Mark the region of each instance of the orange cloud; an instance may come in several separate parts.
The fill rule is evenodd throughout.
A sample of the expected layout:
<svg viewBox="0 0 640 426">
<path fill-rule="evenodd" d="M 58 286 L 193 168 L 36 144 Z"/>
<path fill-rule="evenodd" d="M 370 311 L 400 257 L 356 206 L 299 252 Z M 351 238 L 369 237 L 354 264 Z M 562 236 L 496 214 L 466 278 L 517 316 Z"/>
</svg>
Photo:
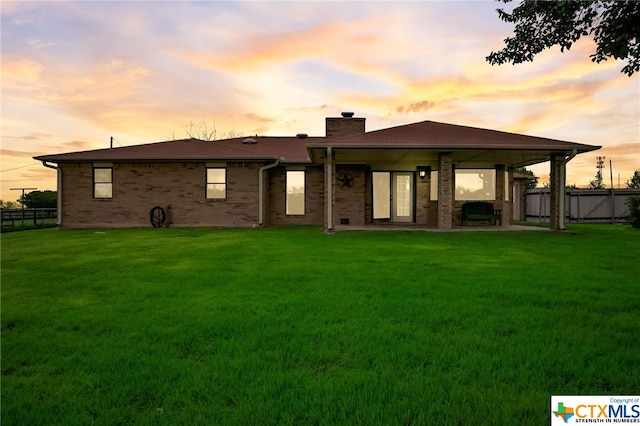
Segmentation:
<svg viewBox="0 0 640 426">
<path fill-rule="evenodd" d="M 4 135 L 3 136 L 4 139 L 21 142 L 28 141 L 34 141 L 45 140 L 51 137 L 51 134 L 34 132 L 27 134 L 18 136 Z"/>
<path fill-rule="evenodd" d="M 408 113 L 406 114 L 413 113 L 420 113 L 431 109 L 435 107 L 435 103 L 427 100 L 422 101 L 414 102 L 407 105 L 401 105 L 396 107 L 396 112 L 401 114 Z"/>
<path fill-rule="evenodd" d="M 357 22 L 321 24 L 307 29 L 282 32 L 277 34 L 252 36 L 240 39 L 239 45 L 233 47 L 229 52 L 223 53 L 182 49 L 174 51 L 174 55 L 195 66 L 207 69 L 231 72 L 253 72 L 275 63 L 280 67 L 284 64 L 299 60 L 316 58 L 364 75 L 374 75 L 380 78 L 397 80 L 400 75 L 388 67 L 376 65 L 375 58 L 381 58 L 380 52 L 385 52 L 385 61 L 394 55 L 398 50 L 393 41 L 375 33 L 376 28 L 387 27 L 391 24 L 388 19 L 378 18 L 369 18 Z"/>
<path fill-rule="evenodd" d="M 0 154 L 3 158 L 3 164 L 6 159 L 5 157 L 17 157 L 23 159 L 31 159 L 31 157 L 38 155 L 44 155 L 46 152 L 36 152 L 36 153 L 29 151 L 23 151 L 7 149 L 0 149 Z"/>
<path fill-rule="evenodd" d="M 134 64 L 128 64 L 121 60 L 99 62 L 87 70 L 68 70 L 63 67 L 47 67 L 46 74 L 42 64 L 29 59 L 11 59 L 2 61 L 2 85 L 3 97 L 34 105 L 53 105 L 73 110 L 77 114 L 106 127 L 118 127 L 138 114 L 141 108 L 150 101 L 137 97 L 140 87 L 145 84 L 147 79 L 152 73 L 149 68 Z"/>
<path fill-rule="evenodd" d="M 35 86 L 41 87 L 40 81 L 44 67 L 39 63 L 30 59 L 3 59 L 1 62 L 2 76 L 2 85 L 3 93 L 5 90 L 31 88 Z"/>
</svg>

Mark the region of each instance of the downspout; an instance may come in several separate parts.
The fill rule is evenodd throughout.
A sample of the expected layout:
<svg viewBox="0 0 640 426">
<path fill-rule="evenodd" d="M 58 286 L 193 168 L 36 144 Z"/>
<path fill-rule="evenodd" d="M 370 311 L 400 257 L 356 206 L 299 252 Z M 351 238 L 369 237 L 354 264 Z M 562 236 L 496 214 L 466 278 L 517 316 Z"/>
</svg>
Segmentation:
<svg viewBox="0 0 640 426">
<path fill-rule="evenodd" d="M 332 209 L 333 199 L 333 158 L 332 147 L 328 146 L 326 156 L 327 166 L 327 176 L 326 180 L 327 190 L 327 232 L 332 233 L 333 231 L 333 213 Z"/>
<path fill-rule="evenodd" d="M 274 167 L 278 166 L 280 160 L 278 157 L 275 162 L 264 166 L 259 169 L 259 226 L 263 226 L 263 200 L 264 196 L 263 183 L 264 178 L 263 177 L 263 172 Z"/>
<path fill-rule="evenodd" d="M 559 200 L 559 209 L 560 213 L 559 222 L 559 230 L 565 230 L 565 218 L 566 214 L 565 209 L 566 187 L 566 167 L 567 163 L 573 159 L 577 154 L 577 149 L 573 149 L 570 155 L 564 158 L 562 166 L 562 173 L 560 177 L 561 181 L 559 186 L 563 189 Z"/>
<path fill-rule="evenodd" d="M 57 171 L 57 213 L 56 211 L 57 219 L 57 226 L 61 226 L 62 220 L 62 169 L 58 167 L 49 164 L 48 165 L 46 161 L 42 161 L 43 166 L 53 169 Z"/>
</svg>

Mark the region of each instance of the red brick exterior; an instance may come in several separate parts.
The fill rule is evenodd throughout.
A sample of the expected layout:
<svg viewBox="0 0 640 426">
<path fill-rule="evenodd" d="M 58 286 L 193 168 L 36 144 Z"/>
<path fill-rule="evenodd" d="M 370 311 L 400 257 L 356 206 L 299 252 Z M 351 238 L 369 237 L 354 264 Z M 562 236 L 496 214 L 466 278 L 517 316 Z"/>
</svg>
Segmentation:
<svg viewBox="0 0 640 426">
<path fill-rule="evenodd" d="M 365 200 L 366 180 L 370 177 L 370 173 L 367 173 L 364 166 L 360 165 L 336 165 L 335 169 L 334 204 L 334 217 L 335 225 L 346 224 L 358 226 L 364 225 L 366 220 L 365 211 Z M 343 186 L 339 179 L 342 177 L 353 177 L 353 184 L 351 187 Z"/>
<path fill-rule="evenodd" d="M 442 230 L 450 230 L 452 227 L 453 206 L 455 182 L 455 174 L 453 168 L 451 153 L 440 153 L 439 166 L 439 172 L 438 205 L 438 228 Z"/>
<path fill-rule="evenodd" d="M 366 118 L 336 118 L 328 117 L 325 122 L 326 126 L 326 137 L 328 138 L 339 137 L 362 133 L 365 133 L 365 128 Z"/>
<path fill-rule="evenodd" d="M 553 230 L 564 230 L 564 221 L 561 215 L 565 216 L 560 206 L 560 197 L 564 195 L 565 190 L 562 176 L 564 172 L 564 154 L 555 154 L 551 156 L 550 167 L 550 228 Z"/>
<path fill-rule="evenodd" d="M 170 213 L 171 222 L 168 226 L 220 226 L 247 227 L 258 223 L 258 171 L 262 164 L 256 163 L 228 163 L 227 168 L 227 183 L 226 200 L 206 199 L 206 163 L 113 163 L 113 195 L 111 199 L 93 199 L 93 163 L 77 163 L 73 164 L 61 164 L 62 174 L 62 227 L 127 227 L 150 226 L 149 213 L 154 206 L 160 206 Z"/>
<path fill-rule="evenodd" d="M 294 170 L 305 170 L 305 215 L 286 215 L 286 172 L 287 168 L 283 165 L 269 170 L 268 187 L 268 204 L 266 225 L 323 225 L 325 211 L 323 207 L 324 193 L 324 171 L 322 166 L 317 166 L 295 167 Z"/>
<path fill-rule="evenodd" d="M 149 212 L 155 205 L 164 208 L 168 215 L 168 226 L 186 227 L 194 226 L 250 227 L 259 225 L 259 169 L 268 163 L 227 163 L 226 199 L 206 199 L 206 163 L 115 163 L 113 167 L 113 195 L 111 199 L 93 199 L 93 163 L 64 163 L 60 165 L 62 172 L 62 227 L 150 227 Z M 263 224 L 268 226 L 291 225 L 326 225 L 327 208 L 324 179 L 326 174 L 325 165 L 281 165 L 264 171 L 263 190 Z M 372 171 L 369 165 L 333 165 L 333 225 L 365 226 L 372 223 Z M 441 158 L 439 179 L 441 183 L 439 200 L 430 200 L 431 182 L 429 178 L 422 180 L 414 172 L 415 204 L 415 224 L 446 229 L 460 224 L 461 205 L 465 202 L 454 200 L 454 168 L 449 155 L 443 154 Z M 285 215 L 286 170 L 305 170 L 305 215 Z M 503 207 L 503 224 L 511 223 L 511 200 L 504 201 L 504 168 L 497 167 L 496 208 Z M 345 175 L 353 177 L 352 187 L 343 187 L 339 179 Z"/>
</svg>

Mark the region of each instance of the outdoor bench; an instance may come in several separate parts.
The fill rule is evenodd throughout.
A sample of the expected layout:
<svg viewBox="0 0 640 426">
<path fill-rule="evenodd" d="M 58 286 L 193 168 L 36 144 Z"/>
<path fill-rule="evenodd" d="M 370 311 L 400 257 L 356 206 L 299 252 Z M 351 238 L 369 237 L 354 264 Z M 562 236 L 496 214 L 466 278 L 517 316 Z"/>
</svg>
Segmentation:
<svg viewBox="0 0 640 426">
<path fill-rule="evenodd" d="M 484 221 L 484 220 L 493 221 L 493 225 L 499 222 L 501 226 L 501 210 L 494 208 L 493 204 L 486 202 L 470 202 L 462 204 L 462 225 L 467 225 L 469 220 Z"/>
</svg>

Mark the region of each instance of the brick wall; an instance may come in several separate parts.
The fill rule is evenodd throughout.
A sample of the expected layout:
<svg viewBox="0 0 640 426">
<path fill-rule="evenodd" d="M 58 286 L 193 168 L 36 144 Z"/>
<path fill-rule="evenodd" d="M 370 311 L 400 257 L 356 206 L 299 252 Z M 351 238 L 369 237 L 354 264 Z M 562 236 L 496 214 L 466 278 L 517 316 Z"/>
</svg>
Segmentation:
<svg viewBox="0 0 640 426">
<path fill-rule="evenodd" d="M 334 193 L 335 193 L 334 204 L 334 209 L 335 225 L 340 225 L 343 220 L 348 220 L 348 224 L 361 226 L 365 224 L 365 182 L 367 178 L 367 174 L 363 165 L 336 165 Z M 341 176 L 347 175 L 353 177 L 353 187 L 343 187 L 339 180 Z"/>
<path fill-rule="evenodd" d="M 63 172 L 62 205 L 62 227 L 119 227 L 150 226 L 149 213 L 154 206 L 162 206 L 167 212 L 170 205 L 172 226 L 251 226 L 258 223 L 258 175 L 259 163 L 228 163 L 227 168 L 227 191 L 225 200 L 206 199 L 206 163 L 113 163 L 113 197 L 109 199 L 93 199 L 92 163 L 61 164 Z"/>
<path fill-rule="evenodd" d="M 206 163 L 113 163 L 113 199 L 93 199 L 92 163 L 62 164 L 62 227 L 149 227 L 149 211 L 155 206 L 162 206 L 171 217 L 171 226 L 225 226 L 242 227 L 258 225 L 258 173 L 261 163 L 227 163 L 227 200 L 205 199 L 206 177 Z M 324 185 L 324 165 L 306 165 L 305 215 L 288 217 L 285 213 L 285 165 L 265 171 L 264 225 L 324 224 L 326 212 Z M 339 225 L 341 219 L 348 219 L 350 225 L 360 226 L 371 223 L 372 205 L 371 168 L 363 165 L 336 165 L 334 173 L 334 225 Z M 444 204 L 429 199 L 431 181 L 423 181 L 416 177 L 416 224 L 434 226 L 439 226 L 439 210 Z M 444 218 L 445 227 L 460 224 L 461 207 L 464 202 L 454 200 L 452 187 L 448 194 L 451 212 L 448 219 Z M 511 223 L 510 209 L 513 201 L 496 200 L 496 204 L 503 203 L 503 224 Z M 342 188 L 337 179 L 341 174 L 350 174 L 355 179 L 352 188 Z M 452 169 L 450 158 L 442 157 L 442 166 Z M 504 193 L 499 180 L 496 190 L 498 195 Z M 452 172 L 449 177 L 454 185 Z"/>
<path fill-rule="evenodd" d="M 439 179 L 438 202 L 438 228 L 444 230 L 452 229 L 452 217 L 455 213 L 453 207 L 453 193 L 455 186 L 455 175 L 453 170 L 452 157 L 450 153 L 440 153 L 439 166 Z"/>
<path fill-rule="evenodd" d="M 418 176 L 416 176 L 416 200 L 415 223 L 422 225 L 430 225 L 429 216 L 429 212 L 431 203 L 429 199 L 430 195 L 430 183 L 428 179 L 422 179 Z M 437 224 L 437 217 L 436 221 L 433 225 Z"/>
<path fill-rule="evenodd" d="M 305 215 L 286 215 L 286 166 L 280 166 L 269 170 L 268 185 L 268 210 L 266 225 L 289 225 L 302 224 L 323 225 L 325 212 L 323 207 L 324 203 L 324 170 L 323 166 L 307 166 L 299 169 L 306 169 L 305 178 L 306 182 L 305 195 Z"/>
<path fill-rule="evenodd" d="M 561 188 L 562 184 L 561 183 L 563 171 L 564 158 L 564 154 L 551 154 L 550 169 L 550 228 L 553 230 L 562 230 L 564 227 L 564 222 L 560 217 L 560 197 L 564 195 L 564 188 Z"/>
<path fill-rule="evenodd" d="M 365 133 L 365 126 L 366 118 L 337 118 L 327 117 L 325 122 L 326 126 L 326 138 L 338 137 L 361 133 Z"/>
</svg>

